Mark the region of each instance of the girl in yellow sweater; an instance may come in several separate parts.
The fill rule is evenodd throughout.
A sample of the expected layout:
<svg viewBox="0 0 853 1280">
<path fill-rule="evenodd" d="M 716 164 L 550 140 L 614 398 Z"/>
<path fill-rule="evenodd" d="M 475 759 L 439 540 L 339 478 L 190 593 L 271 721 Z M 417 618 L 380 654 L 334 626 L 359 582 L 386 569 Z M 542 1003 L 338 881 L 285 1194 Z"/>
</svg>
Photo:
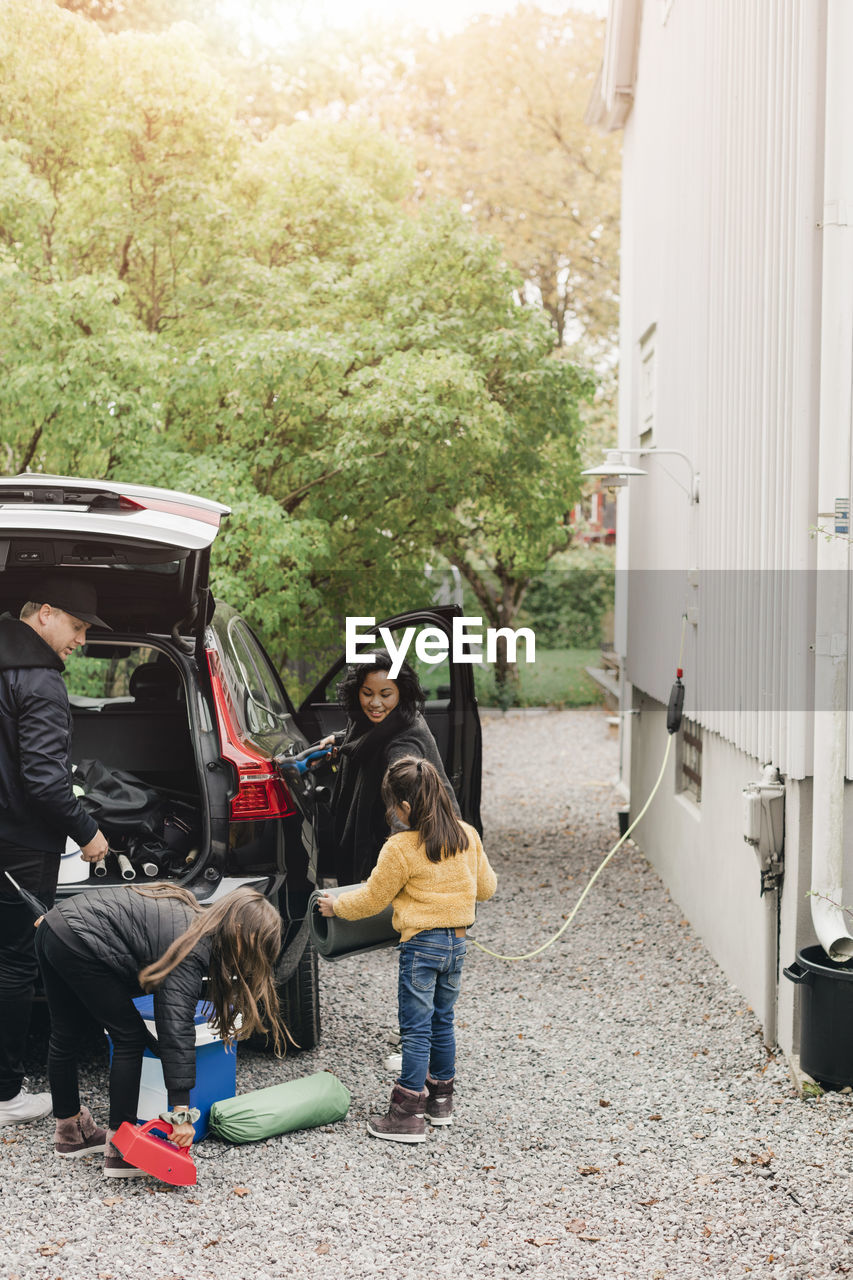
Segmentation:
<svg viewBox="0 0 853 1280">
<path fill-rule="evenodd" d="M 409 829 L 397 832 L 385 842 L 369 879 L 359 888 L 335 897 L 325 893 L 318 902 L 320 914 L 354 920 L 375 915 L 393 902 L 393 925 L 400 933 L 398 1003 L 403 1069 L 394 1087 L 388 1114 L 369 1117 L 368 1132 L 375 1137 L 410 1143 L 425 1141 L 427 1118 L 433 1126 L 452 1124 L 455 1065 L 454 1006 L 459 995 L 467 926 L 474 923 L 475 903 L 492 897 L 497 883 L 476 829 L 456 817 L 437 769 L 426 760 L 405 756 L 390 765 L 381 785 L 388 816 Z"/>
</svg>

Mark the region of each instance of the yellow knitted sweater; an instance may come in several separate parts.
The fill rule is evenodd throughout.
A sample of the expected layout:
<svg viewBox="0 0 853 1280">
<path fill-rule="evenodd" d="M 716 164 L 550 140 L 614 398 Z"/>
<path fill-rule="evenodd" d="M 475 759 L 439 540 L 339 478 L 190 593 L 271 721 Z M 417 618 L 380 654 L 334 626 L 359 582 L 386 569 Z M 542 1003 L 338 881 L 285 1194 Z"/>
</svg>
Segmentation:
<svg viewBox="0 0 853 1280">
<path fill-rule="evenodd" d="M 393 925 L 405 942 L 420 931 L 435 928 L 469 926 L 474 922 L 476 902 L 489 899 L 495 892 L 497 879 L 484 851 L 479 835 L 473 827 L 463 822 L 469 841 L 468 848 L 435 864 L 427 858 L 417 832 L 408 830 L 394 834 L 384 844 L 369 879 L 359 888 L 337 896 L 334 900 L 334 914 L 349 921 L 376 915 L 393 902 Z"/>
</svg>

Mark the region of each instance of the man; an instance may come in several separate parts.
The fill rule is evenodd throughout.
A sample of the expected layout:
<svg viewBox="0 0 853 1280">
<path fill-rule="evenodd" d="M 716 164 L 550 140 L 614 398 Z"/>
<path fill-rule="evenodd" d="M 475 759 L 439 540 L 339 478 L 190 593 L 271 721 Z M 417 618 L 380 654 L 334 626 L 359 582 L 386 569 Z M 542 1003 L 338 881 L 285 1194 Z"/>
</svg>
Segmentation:
<svg viewBox="0 0 853 1280">
<path fill-rule="evenodd" d="M 62 852 L 68 835 L 80 846 L 84 860 L 97 863 L 109 852 L 107 840 L 73 794 L 70 763 L 72 721 L 68 696 L 62 676 L 65 658 L 84 643 L 89 626 L 108 627 L 96 614 L 98 596 L 91 585 L 60 576 L 46 580 L 38 590 L 42 603 L 25 603 L 18 620 L 6 613 L 0 619 L 0 1127 L 39 1119 L 51 1111 L 50 1093 L 30 1094 L 23 1090 L 23 1054 L 29 1025 L 37 967 L 34 951 L 34 916 L 3 874 L 4 869 L 48 907 L 53 904 Z"/>
</svg>

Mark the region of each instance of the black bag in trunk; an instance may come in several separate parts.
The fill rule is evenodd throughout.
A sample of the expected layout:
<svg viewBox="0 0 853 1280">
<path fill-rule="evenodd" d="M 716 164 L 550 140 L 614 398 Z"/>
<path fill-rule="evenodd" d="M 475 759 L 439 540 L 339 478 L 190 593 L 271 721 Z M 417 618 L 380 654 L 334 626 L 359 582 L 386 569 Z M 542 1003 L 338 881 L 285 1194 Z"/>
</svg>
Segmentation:
<svg viewBox="0 0 853 1280">
<path fill-rule="evenodd" d="M 167 804 L 156 791 L 131 773 L 109 769 L 98 760 L 88 759 L 80 762 L 74 774 L 74 784 L 83 788 L 82 805 L 95 820 L 108 839 L 125 843 L 133 837 L 162 837 Z"/>
</svg>

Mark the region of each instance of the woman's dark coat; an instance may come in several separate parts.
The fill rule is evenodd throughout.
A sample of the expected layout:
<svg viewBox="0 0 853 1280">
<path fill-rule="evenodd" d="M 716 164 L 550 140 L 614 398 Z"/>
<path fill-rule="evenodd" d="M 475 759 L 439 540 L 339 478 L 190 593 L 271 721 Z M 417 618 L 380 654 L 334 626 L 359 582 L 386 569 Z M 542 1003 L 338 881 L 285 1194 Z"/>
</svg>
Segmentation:
<svg viewBox="0 0 853 1280">
<path fill-rule="evenodd" d="M 339 884 L 357 883 L 368 876 L 389 833 L 381 791 L 382 778 L 389 765 L 400 757 L 411 756 L 427 760 L 437 769 L 457 816 L 461 817 L 458 802 L 446 773 L 434 738 L 423 716 L 417 712 L 411 722 L 406 723 L 398 706 L 377 726 L 371 725 L 363 715 L 349 725 L 339 751 L 339 766 L 332 799 Z"/>
</svg>

